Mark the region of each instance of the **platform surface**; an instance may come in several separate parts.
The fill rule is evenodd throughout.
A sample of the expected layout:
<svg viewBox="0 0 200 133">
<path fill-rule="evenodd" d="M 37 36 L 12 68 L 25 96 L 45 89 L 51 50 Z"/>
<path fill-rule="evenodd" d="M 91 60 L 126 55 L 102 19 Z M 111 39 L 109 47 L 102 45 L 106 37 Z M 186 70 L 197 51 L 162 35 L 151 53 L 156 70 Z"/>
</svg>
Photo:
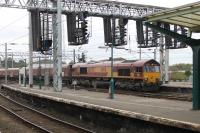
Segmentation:
<svg viewBox="0 0 200 133">
<path fill-rule="evenodd" d="M 170 82 L 166 84 L 161 85 L 167 87 L 172 87 L 179 88 L 177 87 L 184 88 L 192 88 L 192 86 L 193 86 L 191 82 Z"/>
<path fill-rule="evenodd" d="M 191 124 L 200 131 L 200 111 L 193 111 L 192 108 L 192 102 L 180 101 L 162 99 L 150 98 L 127 95 L 117 94 L 114 95 L 114 99 L 109 99 L 108 97 L 108 93 L 90 92 L 92 91 L 82 90 L 77 90 L 71 89 L 64 87 L 62 91 L 63 92 L 56 92 L 50 87 L 43 87 L 40 91 L 38 86 L 35 86 L 31 89 L 27 87 L 21 87 L 18 85 L 9 85 L 22 91 L 26 91 L 28 92 L 41 94 L 66 99 L 68 99 L 85 103 L 89 103 L 89 104 L 112 108 L 120 110 L 123 110 L 140 114 L 153 116 L 170 120 L 183 123 Z"/>
</svg>

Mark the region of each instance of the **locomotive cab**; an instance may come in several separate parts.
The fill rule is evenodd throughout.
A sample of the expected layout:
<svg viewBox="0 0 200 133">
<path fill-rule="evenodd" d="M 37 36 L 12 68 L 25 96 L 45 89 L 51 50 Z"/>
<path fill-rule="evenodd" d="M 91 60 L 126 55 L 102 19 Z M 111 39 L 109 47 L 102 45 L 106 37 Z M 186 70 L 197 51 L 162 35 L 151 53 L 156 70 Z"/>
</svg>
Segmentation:
<svg viewBox="0 0 200 133">
<path fill-rule="evenodd" d="M 152 60 L 144 64 L 143 68 L 143 72 L 144 82 L 148 85 L 154 84 L 152 85 L 158 84 L 159 86 L 160 82 L 160 67 L 159 63 L 154 60 Z"/>
</svg>

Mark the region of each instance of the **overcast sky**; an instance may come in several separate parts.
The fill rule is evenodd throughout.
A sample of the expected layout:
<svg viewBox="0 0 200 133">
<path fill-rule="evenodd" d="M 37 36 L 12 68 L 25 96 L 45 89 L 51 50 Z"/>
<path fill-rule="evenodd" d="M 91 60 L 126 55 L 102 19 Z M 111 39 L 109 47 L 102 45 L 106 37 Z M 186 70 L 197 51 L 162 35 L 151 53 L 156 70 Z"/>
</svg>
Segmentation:
<svg viewBox="0 0 200 133">
<path fill-rule="evenodd" d="M 26 10 L 16 9 L 0 8 L 0 14 L 1 18 L 0 25 L 0 44 L 7 43 L 19 43 L 28 44 L 28 14 Z M 63 24 L 63 51 L 70 51 L 74 49 L 83 51 L 87 52 L 87 56 L 90 61 L 90 59 L 94 60 L 103 59 L 110 57 L 110 51 L 105 49 L 99 49 L 98 47 L 104 45 L 103 28 L 103 22 L 101 18 L 88 18 L 90 24 L 92 21 L 92 36 L 90 39 L 89 44 L 81 46 L 76 47 L 68 46 L 67 44 L 66 23 L 65 18 Z M 129 21 L 128 26 L 128 36 L 130 36 L 130 39 L 126 48 L 130 48 L 131 52 L 123 50 L 114 50 L 114 57 L 123 57 L 129 59 L 137 59 L 139 58 L 136 40 L 135 23 L 134 21 Z M 139 4 L 143 4 L 159 6 L 172 8 L 178 6 L 198 1 L 196 0 L 117 0 L 119 1 Z M 183 63 L 192 63 L 192 53 L 190 48 L 185 49 L 177 50 L 170 50 L 170 64 Z M 28 51 L 28 45 L 21 45 L 13 46 L 9 45 L 7 49 L 11 49 L 10 52 L 12 51 L 23 52 Z M 143 49 L 142 52 L 143 52 L 142 57 L 144 59 L 149 58 L 153 58 L 152 50 L 147 49 Z M 4 47 L 0 45 L 0 52 L 4 52 Z M 159 50 L 157 48 L 157 54 L 159 54 Z M 157 55 L 158 60 L 159 55 Z"/>
</svg>

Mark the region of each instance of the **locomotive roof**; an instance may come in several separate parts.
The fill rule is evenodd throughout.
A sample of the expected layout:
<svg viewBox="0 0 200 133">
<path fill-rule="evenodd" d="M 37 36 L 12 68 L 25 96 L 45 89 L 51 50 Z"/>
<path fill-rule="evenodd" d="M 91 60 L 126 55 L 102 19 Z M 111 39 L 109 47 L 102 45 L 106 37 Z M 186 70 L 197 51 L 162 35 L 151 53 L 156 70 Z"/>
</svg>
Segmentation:
<svg viewBox="0 0 200 133">
<path fill-rule="evenodd" d="M 126 60 L 121 63 L 132 63 L 137 61 L 139 60 Z"/>
<path fill-rule="evenodd" d="M 144 60 L 139 60 L 135 62 L 134 61 L 134 66 L 143 66 L 148 63 L 160 65 L 156 60 L 152 59 L 148 59 Z"/>
<path fill-rule="evenodd" d="M 138 66 L 143 66 L 148 63 L 151 63 L 159 65 L 159 64 L 156 60 L 152 59 L 144 59 L 142 60 L 130 60 L 120 61 L 116 61 L 112 62 L 114 63 L 114 66 L 123 66 L 127 67 L 125 66 L 131 66 L 129 65 L 140 67 Z M 99 62 L 85 63 L 77 63 L 72 66 L 74 67 L 89 67 L 104 66 L 109 66 L 111 65 L 111 61 L 103 61 Z"/>
</svg>

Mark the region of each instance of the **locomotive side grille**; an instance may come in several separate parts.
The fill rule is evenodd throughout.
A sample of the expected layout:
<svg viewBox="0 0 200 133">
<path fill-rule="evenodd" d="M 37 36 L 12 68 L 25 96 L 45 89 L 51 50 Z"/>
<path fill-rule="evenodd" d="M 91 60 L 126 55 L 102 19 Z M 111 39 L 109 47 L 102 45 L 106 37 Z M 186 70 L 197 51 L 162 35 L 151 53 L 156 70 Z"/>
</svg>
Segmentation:
<svg viewBox="0 0 200 133">
<path fill-rule="evenodd" d="M 87 74 L 87 67 L 80 67 L 80 74 Z"/>
<path fill-rule="evenodd" d="M 130 69 L 128 68 L 124 69 L 118 69 L 118 76 L 130 76 Z"/>
</svg>

